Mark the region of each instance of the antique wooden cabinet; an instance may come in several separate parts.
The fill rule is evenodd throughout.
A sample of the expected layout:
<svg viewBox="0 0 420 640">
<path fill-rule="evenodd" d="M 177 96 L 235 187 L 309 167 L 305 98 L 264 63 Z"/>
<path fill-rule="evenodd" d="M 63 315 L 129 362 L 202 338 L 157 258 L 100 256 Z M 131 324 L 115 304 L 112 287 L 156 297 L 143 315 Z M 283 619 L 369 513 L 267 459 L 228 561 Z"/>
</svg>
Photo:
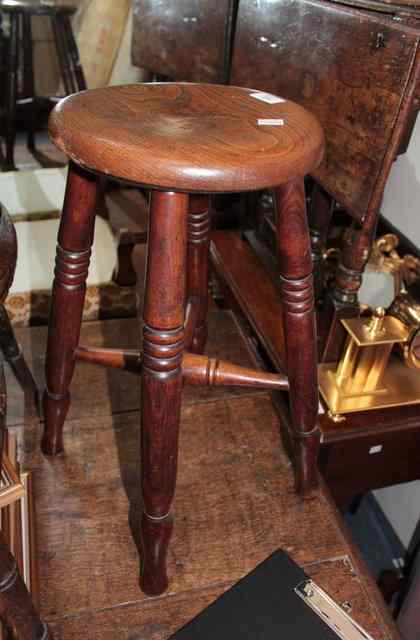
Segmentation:
<svg viewBox="0 0 420 640">
<path fill-rule="evenodd" d="M 335 282 L 325 309 L 323 319 L 328 328 L 322 350 L 324 360 L 335 359 L 340 345 L 339 318 L 358 314 L 357 294 L 375 231 L 384 188 L 392 165 L 400 149 L 404 145 L 416 111 L 420 77 L 419 28 L 407 24 L 400 16 L 367 9 L 363 10 L 326 1 L 288 0 L 264 1 L 240 0 L 231 73 L 231 83 L 254 86 L 299 102 L 318 116 L 326 132 L 327 152 L 323 163 L 314 175 L 318 188 L 312 201 L 310 213 L 315 263 L 319 264 L 335 202 L 344 208 L 354 221 L 345 236 Z M 410 20 L 416 25 L 416 19 L 410 16 Z"/>
<path fill-rule="evenodd" d="M 231 51 L 231 44 L 236 11 L 237 0 L 217 0 L 217 2 L 205 2 L 198 0 L 179 0 L 172 2 L 157 0 L 134 0 L 133 60 L 135 64 L 155 74 L 179 80 L 226 83 L 228 79 Z"/>
<path fill-rule="evenodd" d="M 375 210 L 382 195 L 384 173 L 396 155 L 410 100 L 406 87 L 414 88 L 413 78 L 419 75 L 420 58 L 417 53 L 419 33 L 380 14 L 315 0 L 289 0 L 265 1 L 241 0 L 239 10 L 230 83 L 245 86 L 254 86 L 298 102 L 317 115 L 323 125 L 327 142 L 327 153 L 324 161 L 314 175 L 317 181 L 358 220 L 362 221 Z"/>
</svg>

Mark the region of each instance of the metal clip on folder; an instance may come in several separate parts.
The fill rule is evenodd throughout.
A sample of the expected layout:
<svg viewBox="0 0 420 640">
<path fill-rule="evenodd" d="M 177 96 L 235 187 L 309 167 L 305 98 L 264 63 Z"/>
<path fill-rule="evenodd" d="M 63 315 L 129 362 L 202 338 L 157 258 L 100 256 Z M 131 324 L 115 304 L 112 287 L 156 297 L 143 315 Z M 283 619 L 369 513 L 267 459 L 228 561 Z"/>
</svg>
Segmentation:
<svg viewBox="0 0 420 640">
<path fill-rule="evenodd" d="M 311 580 L 307 579 L 299 584 L 295 589 L 296 594 L 300 596 L 304 601 L 342 640 L 373 640 L 373 638 L 366 632 L 339 606 L 321 589 Z"/>
<path fill-rule="evenodd" d="M 285 552 L 279 550 L 269 557 L 208 607 L 193 620 L 174 635 L 170 640 L 338 640 L 374 640 L 352 618 L 312 581 L 302 568 L 297 565 Z"/>
</svg>

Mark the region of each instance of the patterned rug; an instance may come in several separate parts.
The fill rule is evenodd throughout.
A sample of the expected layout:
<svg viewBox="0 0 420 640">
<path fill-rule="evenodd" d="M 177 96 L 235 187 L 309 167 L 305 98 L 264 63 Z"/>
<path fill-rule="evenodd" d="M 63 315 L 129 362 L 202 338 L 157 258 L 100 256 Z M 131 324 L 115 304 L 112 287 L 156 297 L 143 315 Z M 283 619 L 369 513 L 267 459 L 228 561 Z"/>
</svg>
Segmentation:
<svg viewBox="0 0 420 640">
<path fill-rule="evenodd" d="M 136 313 L 136 287 L 121 287 L 111 282 L 105 284 L 88 286 L 86 294 L 83 316 L 83 321 L 91 321 L 101 319 L 134 317 Z M 51 293 L 48 289 L 21 293 L 9 294 L 5 305 L 11 321 L 14 326 L 31 326 L 47 324 L 51 297 Z"/>
</svg>

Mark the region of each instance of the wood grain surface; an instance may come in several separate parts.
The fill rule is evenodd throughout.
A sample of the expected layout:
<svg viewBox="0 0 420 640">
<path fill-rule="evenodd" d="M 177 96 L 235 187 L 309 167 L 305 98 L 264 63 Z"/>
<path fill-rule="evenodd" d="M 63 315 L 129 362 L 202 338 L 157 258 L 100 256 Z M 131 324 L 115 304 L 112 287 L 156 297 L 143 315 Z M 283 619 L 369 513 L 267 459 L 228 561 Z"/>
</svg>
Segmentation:
<svg viewBox="0 0 420 640">
<path fill-rule="evenodd" d="M 79 365 L 74 379 L 73 406 L 65 427 L 67 454 L 52 459 L 43 457 L 39 450 L 40 431 L 36 421 L 25 420 L 16 419 L 26 467 L 33 469 L 37 508 L 37 527 L 40 564 L 41 610 L 57 639 L 64 640 L 80 636 L 90 640 L 117 637 L 128 640 L 163 640 L 279 546 L 285 548 L 338 603 L 351 602 L 353 616 L 378 640 L 397 638 L 396 631 L 376 600 L 377 593 L 343 531 L 338 515 L 321 486 L 304 501 L 295 495 L 291 465 L 282 448 L 278 420 L 268 395 L 258 392 L 236 393 L 195 389 L 182 409 L 181 420 L 179 473 L 174 505 L 176 519 L 168 560 L 171 589 L 166 596 L 149 600 L 139 589 L 139 519 L 140 515 L 138 453 L 140 443 L 137 380 L 129 374 L 112 371 L 112 379 L 90 377 L 104 370 Z M 227 312 L 211 312 L 209 327 L 209 351 L 227 354 L 235 341 L 236 360 L 245 364 L 251 359 Z M 134 345 L 136 338 L 136 322 L 119 320 L 84 324 L 82 334 L 92 344 L 108 343 L 118 347 Z M 19 329 L 19 337 L 28 358 L 32 358 L 37 372 L 42 371 L 42 329 Z M 125 400 L 129 387 L 135 388 L 127 406 Z M 20 393 L 11 380 L 11 395 Z"/>
<path fill-rule="evenodd" d="M 52 625 L 56 637 L 62 640 L 72 640 L 77 637 L 89 638 L 89 640 L 113 640 L 117 628 L 120 637 L 132 640 L 160 640 L 167 637 L 179 628 L 180 620 L 187 621 L 191 619 L 232 585 L 231 581 L 217 586 L 196 591 L 192 599 L 190 592 L 175 595 L 171 598 L 141 603 L 133 603 L 110 610 L 95 612 L 88 612 L 65 621 L 59 620 Z M 376 630 L 375 614 L 366 597 L 366 589 L 359 576 L 355 572 L 351 561 L 347 556 L 306 566 L 306 570 L 317 583 L 325 590 L 334 591 L 340 604 L 351 603 L 352 609 L 358 610 L 362 618 Z"/>
<path fill-rule="evenodd" d="M 201 0 L 179 0 L 175 3 L 161 0 L 133 0 L 133 32 L 132 51 L 133 63 L 155 74 L 165 75 L 177 81 L 214 82 L 224 83 L 228 79 L 233 24 L 237 0 L 219 0 L 215 3 L 202 2 Z"/>
<path fill-rule="evenodd" d="M 286 358 L 289 382 L 289 403 L 296 451 L 295 458 L 296 490 L 302 493 L 311 489 L 318 481 L 317 458 L 319 442 L 319 431 L 317 426 L 318 404 L 316 319 L 314 302 L 313 269 L 306 206 L 304 182 L 300 179 L 277 188 L 274 192 L 276 215 L 276 227 L 280 293 L 282 304 L 282 316 L 277 318 L 277 323 L 282 324 L 285 337 Z"/>
<path fill-rule="evenodd" d="M 76 163 L 94 171 L 149 186 L 189 192 L 216 192 L 247 191 L 276 186 L 307 173 L 320 163 L 323 153 L 323 134 L 317 119 L 299 106 L 288 100 L 271 104 L 251 96 L 253 90 L 227 86 L 166 83 L 152 83 L 97 89 L 70 96 L 59 103 L 50 118 L 50 133 L 55 144 Z"/>
<path fill-rule="evenodd" d="M 70 402 L 69 388 L 73 375 L 75 362 L 74 349 L 78 346 L 90 259 L 93 240 L 98 188 L 96 177 L 72 163 L 69 170 L 63 207 L 57 241 L 55 268 L 50 312 L 46 362 L 46 387 L 43 398 L 43 407 L 46 420 L 42 445 L 44 453 L 52 455 L 63 451 L 62 426 L 66 416 Z"/>
<path fill-rule="evenodd" d="M 383 187 L 391 165 L 383 166 L 386 151 L 391 148 L 395 158 L 394 139 L 401 135 L 395 125 L 408 86 L 412 81 L 413 66 L 418 55 L 419 31 L 399 24 L 380 14 L 315 0 L 266 0 L 256 3 L 251 0 L 240 0 L 231 76 L 232 84 L 256 87 L 294 100 L 318 116 L 325 131 L 326 139 L 326 154 L 323 162 L 314 173 L 316 179 L 347 209 L 360 219 L 364 217 L 372 198 L 381 198 Z"/>
</svg>

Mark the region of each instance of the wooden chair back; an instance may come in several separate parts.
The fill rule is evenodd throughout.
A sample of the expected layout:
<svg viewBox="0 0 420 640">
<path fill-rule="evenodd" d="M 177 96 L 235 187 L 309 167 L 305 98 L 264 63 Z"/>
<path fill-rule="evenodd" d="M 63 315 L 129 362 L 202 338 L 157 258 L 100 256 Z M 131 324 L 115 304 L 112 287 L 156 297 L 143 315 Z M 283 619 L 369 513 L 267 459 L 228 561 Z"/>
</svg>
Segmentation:
<svg viewBox="0 0 420 640">
<path fill-rule="evenodd" d="M 188 81 L 226 83 L 228 79 L 231 54 L 232 37 L 238 0 L 217 0 L 217 2 L 204 2 L 200 0 L 167 0 L 163 2 L 152 0 L 133 0 L 134 17 L 132 51 L 133 63 L 153 73 L 179 81 Z"/>
<path fill-rule="evenodd" d="M 358 220 L 363 221 L 371 210 L 376 215 L 382 196 L 384 185 L 402 137 L 408 110 L 412 108 L 414 89 L 419 83 L 419 30 L 398 23 L 389 16 L 318 0 L 240 0 L 230 80 L 232 84 L 246 86 L 274 93 L 299 103 L 318 116 L 326 134 L 327 149 L 324 161 L 314 174 L 315 179 Z"/>
</svg>

